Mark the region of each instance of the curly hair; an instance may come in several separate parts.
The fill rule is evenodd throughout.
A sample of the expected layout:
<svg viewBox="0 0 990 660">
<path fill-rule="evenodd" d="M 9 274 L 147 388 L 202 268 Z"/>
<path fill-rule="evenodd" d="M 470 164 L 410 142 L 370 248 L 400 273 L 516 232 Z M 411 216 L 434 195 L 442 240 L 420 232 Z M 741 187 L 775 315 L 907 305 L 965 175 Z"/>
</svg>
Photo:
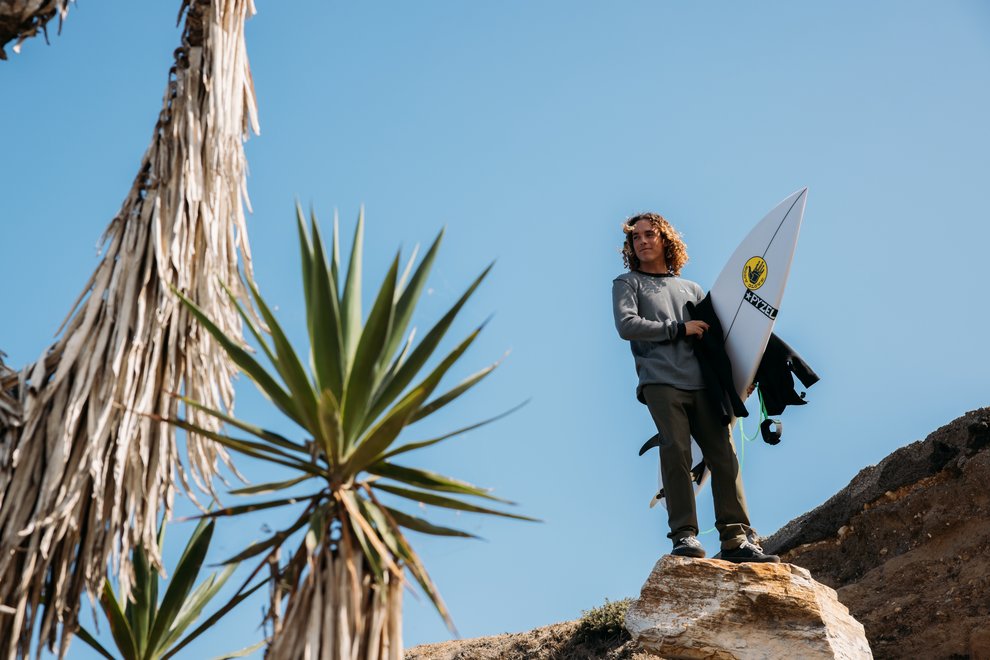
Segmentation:
<svg viewBox="0 0 990 660">
<path fill-rule="evenodd" d="M 622 229 L 626 237 L 621 250 L 625 267 L 631 270 L 637 270 L 641 264 L 635 253 L 632 243 L 632 231 L 636 223 L 643 220 L 649 221 L 657 232 L 663 238 L 665 260 L 668 271 L 674 275 L 680 275 L 681 270 L 689 259 L 685 243 L 675 228 L 661 215 L 654 213 L 641 213 L 626 220 L 622 225 Z"/>
</svg>

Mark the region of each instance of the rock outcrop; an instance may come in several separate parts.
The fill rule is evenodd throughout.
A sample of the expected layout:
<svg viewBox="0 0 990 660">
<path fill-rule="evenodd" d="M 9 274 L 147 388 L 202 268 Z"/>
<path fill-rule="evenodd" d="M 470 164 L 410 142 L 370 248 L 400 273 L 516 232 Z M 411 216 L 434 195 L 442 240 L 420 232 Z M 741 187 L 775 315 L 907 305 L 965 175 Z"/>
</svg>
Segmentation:
<svg viewBox="0 0 990 660">
<path fill-rule="evenodd" d="M 840 600 L 863 625 L 876 659 L 922 657 L 930 660 L 990 657 L 990 547 L 990 407 L 968 413 L 930 434 L 926 439 L 901 448 L 876 465 L 862 470 L 851 483 L 821 506 L 790 523 L 764 541 L 765 549 L 809 570 L 816 579 L 836 589 Z"/>
<path fill-rule="evenodd" d="M 788 564 L 738 564 L 722 561 L 665 556 L 659 560 L 643 587 L 640 598 L 631 605 L 626 616 L 626 627 L 640 646 L 662 657 L 722 660 L 747 660 L 784 658 L 861 660 L 872 657 L 863 628 L 838 600 L 834 590 L 813 580 L 807 570 Z"/>
</svg>

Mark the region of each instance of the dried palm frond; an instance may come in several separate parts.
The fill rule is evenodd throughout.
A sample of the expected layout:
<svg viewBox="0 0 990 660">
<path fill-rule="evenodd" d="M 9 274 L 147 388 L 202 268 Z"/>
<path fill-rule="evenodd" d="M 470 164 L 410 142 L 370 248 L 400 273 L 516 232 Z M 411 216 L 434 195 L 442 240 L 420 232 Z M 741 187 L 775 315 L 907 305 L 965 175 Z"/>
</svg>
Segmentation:
<svg viewBox="0 0 990 660">
<path fill-rule="evenodd" d="M 20 425 L 22 412 L 20 403 L 17 396 L 18 374 L 7 367 L 3 361 L 5 354 L 0 350 L 0 428 L 12 427 Z"/>
<path fill-rule="evenodd" d="M 241 338 L 241 322 L 218 282 L 238 283 L 238 250 L 248 273 L 251 267 L 242 203 L 246 204 L 246 163 L 242 144 L 250 128 L 257 130 L 255 100 L 244 40 L 244 20 L 255 11 L 252 0 L 186 0 L 182 45 L 176 52 L 161 112 L 134 184 L 103 238 L 104 256 L 71 312 L 57 341 L 38 361 L 22 370 L 16 396 L 22 409 L 20 425 L 0 426 L 0 658 L 28 652 L 33 633 L 52 649 L 62 625 L 62 655 L 75 628 L 81 595 L 99 595 L 110 559 L 120 578 L 121 598 L 128 598 L 133 573 L 129 558 L 132 547 L 144 546 L 153 565 L 160 565 L 155 522 L 170 513 L 177 471 L 188 491 L 189 477 L 206 487 L 223 457 L 216 444 L 191 434 L 187 439 L 189 473 L 181 470 L 173 428 L 144 414 L 175 415 L 175 391 L 222 408 L 232 405 L 232 365 L 210 335 L 202 329 L 169 289 L 175 288 L 197 302 L 233 338 Z M 216 419 L 190 410 L 204 428 L 217 428 Z"/>
<path fill-rule="evenodd" d="M 0 60 L 7 59 L 4 47 L 10 42 L 16 39 L 16 44 L 12 47 L 15 53 L 19 52 L 21 43 L 37 34 L 40 29 L 48 42 L 47 26 L 48 22 L 58 14 L 59 20 L 59 33 L 68 10 L 68 5 L 75 0 L 0 0 Z"/>
</svg>

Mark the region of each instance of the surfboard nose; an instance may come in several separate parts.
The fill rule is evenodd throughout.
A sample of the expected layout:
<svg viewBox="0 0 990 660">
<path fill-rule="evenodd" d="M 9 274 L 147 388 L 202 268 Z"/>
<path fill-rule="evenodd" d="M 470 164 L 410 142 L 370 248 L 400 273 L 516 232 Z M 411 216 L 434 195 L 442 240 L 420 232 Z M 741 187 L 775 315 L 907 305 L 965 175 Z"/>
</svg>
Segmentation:
<svg viewBox="0 0 990 660">
<path fill-rule="evenodd" d="M 789 213 L 796 210 L 799 215 L 803 215 L 804 207 L 805 209 L 807 199 L 808 187 L 805 186 L 791 194 L 780 203 L 777 208 L 787 208 Z"/>
</svg>

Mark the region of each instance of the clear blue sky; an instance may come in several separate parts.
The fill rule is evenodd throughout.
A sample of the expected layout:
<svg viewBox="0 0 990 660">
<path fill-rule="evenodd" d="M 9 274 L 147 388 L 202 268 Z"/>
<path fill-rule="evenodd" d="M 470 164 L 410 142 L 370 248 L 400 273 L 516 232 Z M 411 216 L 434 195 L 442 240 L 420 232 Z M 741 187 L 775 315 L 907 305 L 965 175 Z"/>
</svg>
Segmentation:
<svg viewBox="0 0 990 660">
<path fill-rule="evenodd" d="M 683 274 L 708 288 L 739 240 L 779 200 L 803 185 L 810 188 L 804 227 L 776 330 L 823 376 L 803 408 L 787 410 L 782 445 L 747 444 L 743 471 L 754 524 L 765 535 L 825 500 L 860 470 L 965 412 L 988 404 L 990 388 L 986 257 L 990 236 L 985 197 L 990 165 L 990 9 L 985 2 L 675 3 L 475 2 L 359 3 L 261 0 L 247 30 L 263 133 L 249 142 L 250 235 L 259 284 L 301 341 L 303 330 L 292 206 L 296 196 L 327 220 L 338 207 L 348 235 L 360 204 L 367 206 L 369 291 L 397 247 L 428 241 L 444 225 L 449 230 L 418 325 L 434 320 L 487 262 L 498 259 L 495 270 L 463 315 L 452 341 L 494 311 L 494 319 L 463 362 L 459 378 L 511 351 L 500 371 L 454 408 L 436 431 L 479 419 L 532 396 L 532 404 L 502 422 L 422 453 L 420 464 L 490 487 L 543 524 L 435 515 L 484 537 L 485 541 L 415 539 L 464 637 L 523 630 L 575 617 L 605 600 L 635 595 L 659 555 L 669 550 L 662 510 L 646 508 L 656 485 L 656 457 L 637 458 L 637 448 L 653 431 L 646 409 L 635 400 L 633 360 L 611 324 L 610 283 L 621 270 L 619 222 L 640 210 L 660 210 L 683 232 L 692 258 Z M 179 3 L 102 0 L 75 6 L 51 47 L 36 39 L 0 67 L 0 251 L 6 285 L 0 294 L 0 346 L 16 368 L 38 357 L 97 262 L 95 244 L 128 190 L 157 115 L 178 34 L 174 20 Z M 220 625 L 187 657 L 204 657 L 257 640 L 261 601 L 257 598 Z M 406 595 L 405 638 L 408 645 L 449 638 L 440 620 L 423 601 Z M 218 531 L 215 559 L 282 521 L 261 514 Z M 280 423 L 247 383 L 240 383 L 239 414 L 264 425 Z M 704 528 L 712 526 L 710 495 L 698 503 Z M 70 656 L 90 657 L 77 641 Z M 176 524 L 173 543 L 189 533 Z"/>
</svg>

